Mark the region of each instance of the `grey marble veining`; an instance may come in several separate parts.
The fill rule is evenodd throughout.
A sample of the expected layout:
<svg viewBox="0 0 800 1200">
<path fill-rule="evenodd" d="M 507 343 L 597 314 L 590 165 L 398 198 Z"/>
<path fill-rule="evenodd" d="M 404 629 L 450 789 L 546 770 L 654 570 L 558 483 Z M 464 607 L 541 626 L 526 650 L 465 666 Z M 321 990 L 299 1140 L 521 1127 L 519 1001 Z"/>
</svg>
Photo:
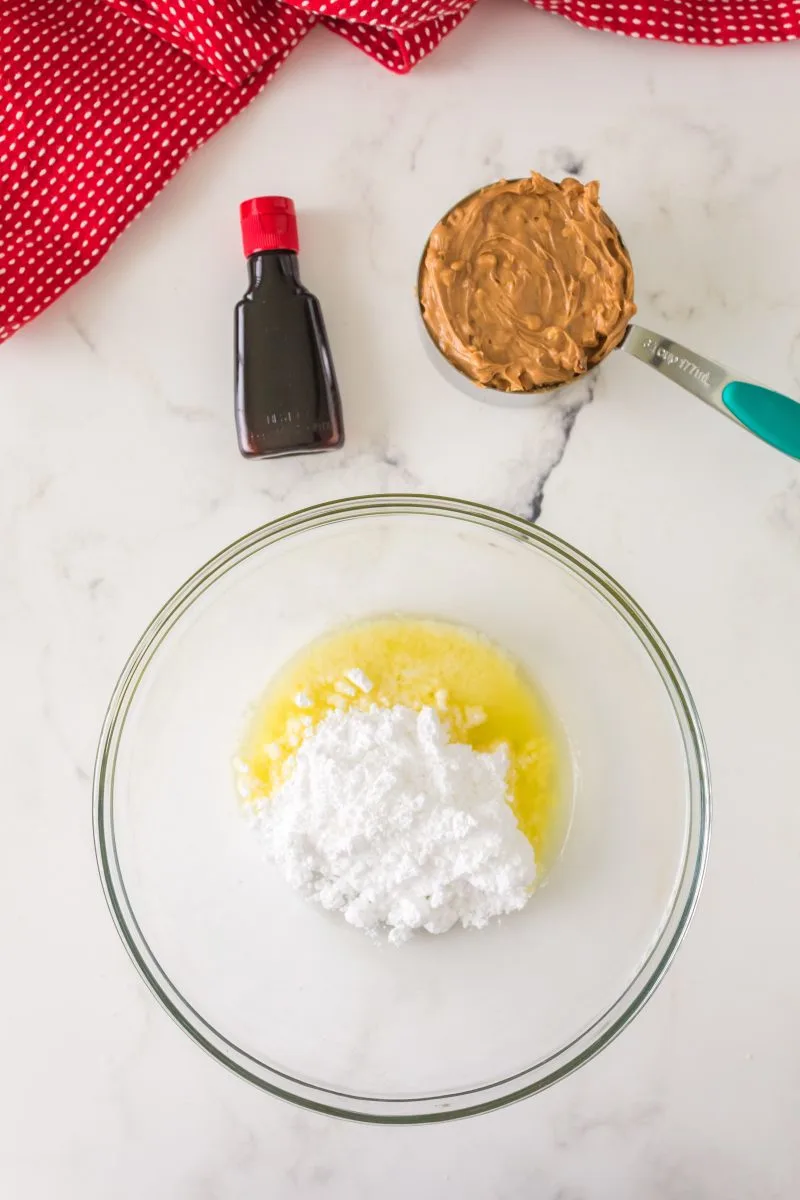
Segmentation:
<svg viewBox="0 0 800 1200">
<path fill-rule="evenodd" d="M 795 235 L 800 162 L 790 122 L 800 103 L 795 46 L 716 51 L 631 42 L 585 32 L 505 0 L 487 1 L 409 79 L 394 78 L 335 39 L 312 36 L 254 105 L 197 154 L 91 276 L 0 351 L 0 393 L 5 415 L 0 477 L 0 738 L 6 775 L 0 827 L 3 1113 L 0 1129 L 0 1194 L 16 1200 L 254 1200 L 259 1197 L 503 1200 L 792 1200 L 800 1172 L 797 927 L 800 904 L 800 738 L 800 469 L 623 355 L 613 356 L 589 385 L 523 412 L 474 404 L 444 385 L 420 348 L 413 298 L 415 267 L 430 226 L 459 196 L 501 174 L 572 171 L 602 180 L 602 196 L 633 254 L 642 321 L 777 388 L 800 388 L 800 239 Z M 126 958 L 103 904 L 91 845 L 89 779 L 104 707 L 124 657 L 159 603 L 205 558 L 252 526 L 306 504 L 351 493 L 424 489 L 496 504 L 541 521 L 607 566 L 650 612 L 683 664 L 706 724 L 717 798 L 711 864 L 696 920 L 668 978 L 632 1027 L 593 1063 L 544 1095 L 488 1118 L 417 1130 L 360 1128 L 298 1111 L 249 1089 L 204 1057 L 155 1005 Z M 323 301 L 343 392 L 349 443 L 340 455 L 257 464 L 238 459 L 231 416 L 231 310 L 245 283 L 236 218 L 239 199 L 269 190 L 294 194 L 300 211 L 304 277 Z"/>
</svg>

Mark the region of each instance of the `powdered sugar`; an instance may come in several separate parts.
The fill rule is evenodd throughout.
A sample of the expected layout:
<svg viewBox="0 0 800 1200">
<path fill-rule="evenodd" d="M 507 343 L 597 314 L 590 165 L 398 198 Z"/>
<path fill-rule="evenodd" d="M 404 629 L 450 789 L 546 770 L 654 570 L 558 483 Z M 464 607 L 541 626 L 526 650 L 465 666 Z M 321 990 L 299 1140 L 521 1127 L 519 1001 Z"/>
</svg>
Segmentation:
<svg viewBox="0 0 800 1200">
<path fill-rule="evenodd" d="M 345 672 L 345 677 L 354 685 L 364 693 L 372 692 L 373 687 L 373 683 L 361 668 L 354 667 Z"/>
<path fill-rule="evenodd" d="M 390 942 L 403 943 L 416 929 L 441 934 L 457 923 L 482 928 L 494 917 L 520 910 L 528 899 L 536 873 L 533 849 L 518 827 L 508 801 L 508 752 L 504 746 L 488 754 L 449 741 L 447 730 L 434 708 L 375 707 L 365 712 L 334 710 L 309 732 L 297 750 L 283 785 L 257 807 L 257 824 L 269 854 L 292 885 L 327 909 L 341 911 L 348 922 L 369 931 L 387 930 Z"/>
</svg>

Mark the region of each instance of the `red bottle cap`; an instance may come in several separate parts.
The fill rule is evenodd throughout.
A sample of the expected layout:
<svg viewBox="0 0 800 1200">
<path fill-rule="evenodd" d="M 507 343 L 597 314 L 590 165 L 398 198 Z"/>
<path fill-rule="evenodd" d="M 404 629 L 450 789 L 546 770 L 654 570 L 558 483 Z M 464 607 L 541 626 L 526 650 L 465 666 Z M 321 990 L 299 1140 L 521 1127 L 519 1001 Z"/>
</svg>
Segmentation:
<svg viewBox="0 0 800 1200">
<path fill-rule="evenodd" d="M 295 206 L 291 199 L 278 196 L 265 196 L 246 200 L 240 204 L 240 219 L 244 251 L 246 258 L 259 251 L 280 250 L 299 251 L 299 246 Z"/>
</svg>

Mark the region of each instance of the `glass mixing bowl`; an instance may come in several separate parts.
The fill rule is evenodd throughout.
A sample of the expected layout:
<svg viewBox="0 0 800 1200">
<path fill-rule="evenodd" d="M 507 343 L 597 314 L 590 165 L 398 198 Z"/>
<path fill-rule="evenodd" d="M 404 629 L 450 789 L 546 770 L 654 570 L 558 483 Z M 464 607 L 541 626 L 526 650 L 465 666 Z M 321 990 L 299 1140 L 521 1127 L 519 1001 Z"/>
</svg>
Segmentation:
<svg viewBox="0 0 800 1200">
<path fill-rule="evenodd" d="M 159 612 L 133 651 L 112 697 L 99 745 L 94 792 L 96 849 L 107 901 L 131 958 L 159 1001 L 197 1043 L 247 1081 L 309 1108 L 368 1121 L 401 1123 L 441 1120 L 493 1109 L 546 1087 L 586 1062 L 622 1030 L 652 994 L 679 945 L 696 902 L 708 846 L 709 794 L 706 753 L 695 707 L 675 660 L 648 618 L 609 575 L 560 539 L 501 511 L 443 498 L 391 495 L 357 498 L 314 507 L 268 524 L 230 546 L 198 571 Z M 506 648 L 536 679 L 558 719 L 571 762 L 573 816 L 561 857 L 524 911 L 486 929 L 418 936 L 400 949 L 377 943 L 294 893 L 268 862 L 238 803 L 230 766 L 248 709 L 279 666 L 312 638 L 347 622 L 390 613 L 439 618 L 476 628 Z"/>
</svg>

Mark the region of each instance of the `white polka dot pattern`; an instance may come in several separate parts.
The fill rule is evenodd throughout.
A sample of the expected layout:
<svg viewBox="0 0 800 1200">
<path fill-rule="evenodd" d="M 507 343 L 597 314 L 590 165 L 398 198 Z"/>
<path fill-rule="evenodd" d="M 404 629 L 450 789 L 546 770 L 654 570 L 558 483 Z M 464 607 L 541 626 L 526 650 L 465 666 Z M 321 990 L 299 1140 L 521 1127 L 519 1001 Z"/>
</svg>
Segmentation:
<svg viewBox="0 0 800 1200">
<path fill-rule="evenodd" d="M 146 4 L 141 0 L 106 0 L 115 8 L 133 18 L 137 23 L 186 53 L 229 87 L 238 88 L 282 48 L 288 48 L 295 31 L 306 32 L 316 21 L 311 12 L 299 12 L 282 3 L 265 4 L 260 0 L 151 0 Z"/>
<path fill-rule="evenodd" d="M 191 152 L 248 103 L 269 80 L 304 35 L 319 21 L 394 72 L 406 73 L 464 18 L 475 0 L 239 0 L 51 0 L 1 0 L 0 15 L 0 341 L 12 334 L 96 265 L 125 226 L 145 207 Z M 584 26 L 642 38 L 708 46 L 796 40 L 800 34 L 800 0 L 661 0 L 655 3 L 623 3 L 616 0 L 529 0 L 534 6 L 563 15 Z"/>
<path fill-rule="evenodd" d="M 324 18 L 326 26 L 366 52 L 382 64 L 399 73 L 406 73 L 427 54 L 438 45 L 442 38 L 461 22 L 476 0 L 468 0 L 457 5 L 437 2 L 436 7 L 443 10 L 440 15 L 426 20 L 407 23 L 400 8 L 423 10 L 433 6 L 432 0 L 423 0 L 414 5 L 386 4 L 386 0 L 380 0 L 384 7 L 376 19 L 387 22 L 373 27 L 339 19 Z M 360 14 L 366 12 L 363 1 L 346 5 Z M 397 13 L 397 20 L 389 21 Z M 317 4 L 318 9 L 325 5 Z"/>
<path fill-rule="evenodd" d="M 800 0 L 660 0 L 654 3 L 589 0 L 527 0 L 535 7 L 563 15 L 587 27 L 614 32 L 631 37 L 707 46 L 794 41 L 800 36 Z"/>
</svg>

